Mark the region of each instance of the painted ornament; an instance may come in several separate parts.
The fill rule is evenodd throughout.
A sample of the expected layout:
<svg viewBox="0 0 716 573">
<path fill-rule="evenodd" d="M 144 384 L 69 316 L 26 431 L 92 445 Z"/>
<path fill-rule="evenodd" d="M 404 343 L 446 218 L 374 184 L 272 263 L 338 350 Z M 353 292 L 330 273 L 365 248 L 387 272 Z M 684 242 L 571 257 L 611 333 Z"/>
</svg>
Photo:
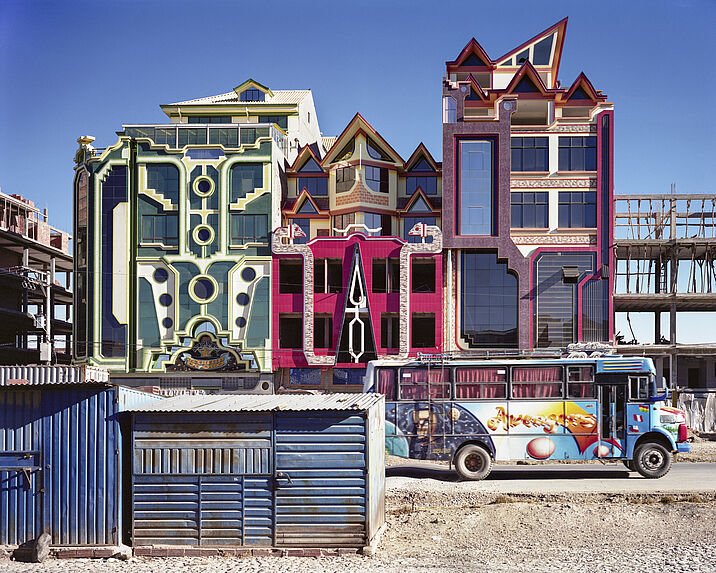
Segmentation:
<svg viewBox="0 0 716 573">
<path fill-rule="evenodd" d="M 527 445 L 527 452 L 532 458 L 540 460 L 549 458 L 554 452 L 556 447 L 554 441 L 546 437 L 532 439 Z"/>
</svg>

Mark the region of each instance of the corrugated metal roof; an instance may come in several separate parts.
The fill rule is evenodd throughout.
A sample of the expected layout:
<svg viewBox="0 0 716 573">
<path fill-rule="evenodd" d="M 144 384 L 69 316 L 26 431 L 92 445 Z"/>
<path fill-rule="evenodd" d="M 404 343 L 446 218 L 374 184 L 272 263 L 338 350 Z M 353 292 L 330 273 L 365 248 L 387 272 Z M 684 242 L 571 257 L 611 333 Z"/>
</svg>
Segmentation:
<svg viewBox="0 0 716 573">
<path fill-rule="evenodd" d="M 56 365 L 51 366 L 33 365 L 17 365 L 13 366 L 0 366 L 0 386 L 20 384 L 33 385 L 90 383 L 109 383 L 109 373 L 107 369 L 90 366 L 78 366 Z"/>
<path fill-rule="evenodd" d="M 321 138 L 321 142 L 324 150 L 328 152 L 333 145 L 334 145 L 337 139 L 337 136 L 325 136 Z"/>
<path fill-rule="evenodd" d="M 310 90 L 275 90 L 272 97 L 267 96 L 264 102 L 259 101 L 241 102 L 238 95 L 234 91 L 222 94 L 173 103 L 168 105 L 201 105 L 217 103 L 234 103 L 250 105 L 255 105 L 268 104 L 272 105 L 281 104 L 298 104 L 306 95 L 310 94 Z"/>
<path fill-rule="evenodd" d="M 256 412 L 283 411 L 366 410 L 382 399 L 382 394 L 356 394 L 342 393 L 338 394 L 308 395 L 281 394 L 277 395 L 194 395 L 178 396 L 151 403 L 147 403 L 130 409 L 135 412 L 232 412 L 252 411 Z"/>
</svg>

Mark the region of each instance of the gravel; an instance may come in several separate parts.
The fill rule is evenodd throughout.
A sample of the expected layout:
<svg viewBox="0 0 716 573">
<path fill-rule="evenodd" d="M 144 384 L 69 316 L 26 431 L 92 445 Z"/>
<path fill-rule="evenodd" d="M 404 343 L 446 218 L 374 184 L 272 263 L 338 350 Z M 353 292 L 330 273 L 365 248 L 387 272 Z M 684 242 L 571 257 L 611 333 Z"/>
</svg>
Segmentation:
<svg viewBox="0 0 716 573">
<path fill-rule="evenodd" d="M 42 571 L 50 573 L 99 572 L 186 573 L 197 571 L 257 573 L 352 572 L 471 572 L 476 571 L 525 572 L 601 571 L 608 572 L 716 572 L 716 497 L 715 493 L 667 494 L 540 494 L 508 495 L 462 487 L 451 481 L 389 477 L 387 481 L 387 526 L 375 556 L 228 558 L 223 557 L 135 558 L 128 560 L 48 560 L 42 565 L 18 563 L 0 557 L 0 572 Z M 693 455 L 705 461 L 716 461 L 716 443 L 704 442 Z"/>
</svg>

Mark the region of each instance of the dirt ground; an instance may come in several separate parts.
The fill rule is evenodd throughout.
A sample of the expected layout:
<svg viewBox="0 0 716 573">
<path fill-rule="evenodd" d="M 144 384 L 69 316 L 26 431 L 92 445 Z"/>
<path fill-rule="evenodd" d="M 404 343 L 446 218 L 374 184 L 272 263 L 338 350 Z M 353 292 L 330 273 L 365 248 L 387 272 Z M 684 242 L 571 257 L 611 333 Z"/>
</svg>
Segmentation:
<svg viewBox="0 0 716 573">
<path fill-rule="evenodd" d="M 387 477 L 386 527 L 374 556 L 348 555 L 339 557 L 195 558 L 133 558 L 128 561 L 110 560 L 49 560 L 40 565 L 16 563 L 0 557 L 0 572 L 38 571 L 55 573 L 112 572 L 187 573 L 197 571 L 254 573 L 355 572 L 403 573 L 408 572 L 534 572 L 595 571 L 614 573 L 707 572 L 716 572 L 716 493 L 600 494 L 548 494 L 537 492 L 514 495 L 499 494 L 476 487 L 457 487 L 456 482 L 426 478 L 414 479 Z M 679 463 L 716 460 L 716 442 L 695 441 L 692 453 L 679 456 Z M 388 458 L 391 466 L 404 463 L 400 458 Z"/>
</svg>

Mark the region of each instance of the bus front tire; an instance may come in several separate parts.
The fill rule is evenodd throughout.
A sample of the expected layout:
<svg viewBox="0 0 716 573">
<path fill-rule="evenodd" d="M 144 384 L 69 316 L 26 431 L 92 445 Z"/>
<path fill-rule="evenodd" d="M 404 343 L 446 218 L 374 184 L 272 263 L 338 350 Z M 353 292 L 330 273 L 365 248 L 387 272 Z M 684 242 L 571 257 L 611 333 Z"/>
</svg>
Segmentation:
<svg viewBox="0 0 716 573">
<path fill-rule="evenodd" d="M 463 479 L 476 481 L 484 479 L 490 473 L 492 465 L 492 459 L 489 453 L 482 447 L 474 444 L 470 444 L 461 448 L 456 455 L 454 464 L 457 473 Z"/>
<path fill-rule="evenodd" d="M 633 461 L 636 471 L 644 477 L 652 479 L 664 476 L 670 470 L 672 463 L 672 454 L 663 446 L 655 442 L 649 442 L 637 447 Z"/>
</svg>

